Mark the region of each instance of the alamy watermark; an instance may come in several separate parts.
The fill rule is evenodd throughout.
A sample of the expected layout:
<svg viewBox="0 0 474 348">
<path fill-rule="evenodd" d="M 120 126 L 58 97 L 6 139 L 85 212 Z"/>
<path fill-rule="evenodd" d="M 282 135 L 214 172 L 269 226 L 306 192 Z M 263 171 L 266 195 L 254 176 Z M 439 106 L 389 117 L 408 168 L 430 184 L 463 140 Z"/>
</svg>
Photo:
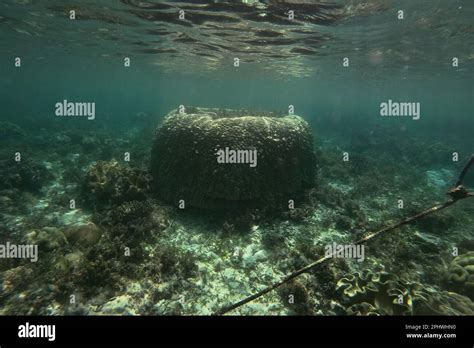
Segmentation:
<svg viewBox="0 0 474 348">
<path fill-rule="evenodd" d="M 346 244 L 348 245 L 334 243 L 326 245 L 325 250 L 325 257 L 338 258 L 355 259 L 359 262 L 363 262 L 365 259 L 365 249 L 364 245 L 356 244 Z"/>
<path fill-rule="evenodd" d="M 83 117 L 87 117 L 88 120 L 95 120 L 95 102 L 69 102 L 66 100 L 64 100 L 55 104 L 55 112 L 56 116 L 66 116 Z"/>
<path fill-rule="evenodd" d="M 389 98 L 388 102 L 382 102 L 380 105 L 380 116 L 395 116 L 412 117 L 413 120 L 420 120 L 420 114 L 421 110 L 419 102 L 395 102 L 390 99 Z"/>
<path fill-rule="evenodd" d="M 253 168 L 257 166 L 257 150 L 237 150 L 229 149 L 227 146 L 225 149 L 221 149 L 216 152 L 217 156 L 217 162 L 220 164 L 249 164 L 249 166 Z"/>
<path fill-rule="evenodd" d="M 55 325 L 53 324 L 47 324 L 43 325 L 31 324 L 27 321 L 24 325 L 19 325 L 18 330 L 18 338 L 46 338 L 50 341 L 55 341 L 56 334 Z"/>
<path fill-rule="evenodd" d="M 38 245 L 23 245 L 11 244 L 9 241 L 5 244 L 0 244 L 0 258 L 17 258 L 30 259 L 31 262 L 37 262 L 38 258 Z"/>
</svg>

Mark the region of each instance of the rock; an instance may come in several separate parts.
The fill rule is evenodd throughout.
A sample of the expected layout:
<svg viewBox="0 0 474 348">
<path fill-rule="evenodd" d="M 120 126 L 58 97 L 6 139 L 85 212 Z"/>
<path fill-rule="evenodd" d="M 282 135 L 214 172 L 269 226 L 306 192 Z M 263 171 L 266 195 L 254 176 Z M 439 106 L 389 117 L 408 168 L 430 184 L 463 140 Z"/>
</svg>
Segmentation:
<svg viewBox="0 0 474 348">
<path fill-rule="evenodd" d="M 39 231 L 34 230 L 30 232 L 25 236 L 29 244 L 38 245 L 40 251 L 51 251 L 62 247 L 66 245 L 67 241 L 63 233 L 59 230 L 55 228 L 51 227 L 45 227 Z"/>
<path fill-rule="evenodd" d="M 192 206 L 211 209 L 223 209 L 246 206 L 273 208 L 283 204 L 287 206 L 289 200 L 313 185 L 316 163 L 313 151 L 312 133 L 309 124 L 298 116 L 280 116 L 266 112 L 253 113 L 243 110 L 187 108 L 185 113 L 180 113 L 176 110 L 170 112 L 158 127 L 151 157 L 151 170 L 154 180 L 154 188 L 159 196 L 177 204 L 181 200 Z M 218 163 L 218 151 L 234 151 L 243 150 L 256 155 L 255 163 L 247 157 L 248 163 Z"/>
<path fill-rule="evenodd" d="M 102 234 L 101 229 L 92 222 L 85 223 L 81 223 L 73 225 L 68 226 L 64 228 L 63 233 L 67 240 L 70 245 L 77 246 L 85 247 L 90 246 L 96 244 L 99 240 Z"/>
</svg>

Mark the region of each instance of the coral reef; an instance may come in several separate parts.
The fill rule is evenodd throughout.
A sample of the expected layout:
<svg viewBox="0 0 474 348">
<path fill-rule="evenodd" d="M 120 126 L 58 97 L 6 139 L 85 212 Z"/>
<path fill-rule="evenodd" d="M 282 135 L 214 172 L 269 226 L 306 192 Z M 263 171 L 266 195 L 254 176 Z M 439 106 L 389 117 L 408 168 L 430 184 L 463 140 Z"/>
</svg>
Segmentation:
<svg viewBox="0 0 474 348">
<path fill-rule="evenodd" d="M 271 250 L 277 250 L 283 247 L 285 242 L 285 236 L 276 233 L 270 232 L 268 233 L 263 234 L 262 239 L 262 244 L 266 249 Z"/>
<path fill-rule="evenodd" d="M 341 296 L 341 303 L 345 306 L 347 315 L 470 315 L 474 314 L 474 303 L 468 298 L 458 294 L 442 291 L 421 283 L 403 280 L 393 274 L 385 272 L 373 272 L 369 270 L 346 275 L 337 282 L 336 289 Z"/>
<path fill-rule="evenodd" d="M 189 205 L 203 208 L 222 209 L 244 206 L 257 206 L 274 207 L 283 204 L 288 205 L 288 201 L 314 184 L 315 164 L 311 131 L 309 126 L 300 116 L 278 116 L 266 113 L 253 113 L 243 110 L 192 108 L 186 108 L 186 113 L 181 113 L 176 110 L 169 113 L 157 129 L 151 159 L 151 171 L 154 178 L 155 188 L 160 197 L 176 203 L 183 199 Z M 245 163 L 238 164 L 234 163 L 222 164 L 217 162 L 217 153 L 228 149 L 233 150 L 256 151 L 257 155 L 255 166 Z"/>
<path fill-rule="evenodd" d="M 245 111 L 188 108 L 178 128 L 189 138 L 173 139 L 175 147 L 155 149 L 150 159 L 153 127 L 144 130 L 112 128 L 83 125 L 46 127 L 43 122 L 30 123 L 24 131 L 17 126 L 0 124 L 4 135 L 0 152 L 0 239 L 18 244 L 36 244 L 39 248 L 39 260 L 0 259 L 0 315 L 136 315 L 161 314 L 210 315 L 227 303 L 235 302 L 323 256 L 328 243 L 351 243 L 365 233 L 419 212 L 441 198 L 450 174 L 457 171 L 438 154 L 449 154 L 453 146 L 451 141 L 429 158 L 430 143 L 421 141 L 415 145 L 425 159 L 424 168 L 417 167 L 408 147 L 398 144 L 390 151 L 390 143 L 398 137 L 373 134 L 361 136 L 358 147 L 328 138 L 317 137 L 317 155 L 310 155 L 310 142 L 306 135 L 299 136 L 309 156 L 319 159 L 316 173 L 298 162 L 294 167 L 309 171 L 295 175 L 286 169 L 288 154 L 284 149 L 292 138 L 280 135 L 279 124 L 300 125 L 298 118 L 260 112 L 258 118 Z M 472 221 L 473 201 L 403 227 L 368 246 L 366 264 L 346 259 L 337 259 L 302 275 L 282 288 L 233 311 L 237 315 L 305 315 L 472 314 L 472 288 L 470 284 L 473 246 Z M 247 171 L 263 169 L 267 159 L 260 151 L 256 168 L 234 164 L 223 164 L 207 176 L 198 174 L 205 145 L 212 142 L 212 156 L 216 147 L 247 146 L 255 137 L 257 150 L 268 143 L 268 168 L 268 186 L 249 186 Z M 141 169 L 142 163 L 159 163 L 158 155 L 180 160 L 181 150 L 189 166 L 184 173 L 178 172 L 174 180 L 179 189 L 179 175 L 189 178 L 182 190 L 196 194 L 194 203 L 186 199 L 186 210 L 182 211 L 153 197 L 150 188 L 172 190 L 165 179 L 152 182 L 148 171 Z M 259 200 L 272 203 L 282 201 L 281 209 L 269 211 L 257 205 Z M 256 126 L 251 129 L 243 128 L 245 134 L 240 144 L 235 128 L 245 121 Z M 132 153 L 131 162 L 114 161 L 125 151 Z M 443 281 L 439 270 L 446 261 L 451 262 Z M 160 127 L 161 136 L 168 134 L 165 125 L 174 125 L 166 120 Z M 460 256 L 452 261 L 452 246 L 458 246 Z M 279 198 L 266 195 L 266 188 L 280 192 Z M 11 159 L 17 150 L 23 154 L 19 164 Z M 342 161 L 342 151 L 350 152 L 350 162 Z M 68 202 L 80 195 L 76 207 L 72 210 Z M 286 195 L 295 201 L 295 209 L 289 209 Z M 294 182 L 280 183 L 286 175 L 294 176 Z M 405 208 L 397 208 L 398 198 L 404 199 Z M 218 204 L 235 209 L 216 211 Z M 304 123 L 299 133 L 310 134 Z M 380 270 L 396 270 L 397 277 Z M 471 141 L 458 151 L 469 151 Z M 219 124 L 219 130 L 208 131 L 213 124 Z M 71 294 L 76 297 L 76 304 L 69 303 Z M 362 267 L 372 267 L 371 271 L 360 272 Z M 318 184 L 308 190 L 303 190 L 314 182 Z M 207 189 L 217 194 L 209 197 Z M 228 197 L 218 194 L 229 191 Z"/>
<path fill-rule="evenodd" d="M 34 278 L 34 273 L 32 269 L 28 267 L 24 266 L 19 266 L 7 270 L 2 273 L 0 277 L 0 301 L 5 297 L 19 291 L 28 285 Z M 1 312 L 1 305 L 0 307 L 0 314 Z"/>
<path fill-rule="evenodd" d="M 158 246 L 153 251 L 153 268 L 147 268 L 147 272 L 150 272 L 155 266 L 158 268 L 159 272 L 154 273 L 155 278 L 158 273 L 163 277 L 167 278 L 172 277 L 176 277 L 180 279 L 186 279 L 196 275 L 198 269 L 195 257 L 189 252 L 184 252 L 174 247 L 168 246 Z"/>
<path fill-rule="evenodd" d="M 303 315 L 310 315 L 314 314 L 312 308 L 310 296 L 306 288 L 300 280 L 294 280 L 286 284 L 281 287 L 278 291 L 281 297 L 283 302 L 296 314 Z"/>
<path fill-rule="evenodd" d="M 11 142 L 18 142 L 18 140 L 22 140 L 26 137 L 26 133 L 25 132 L 22 128 L 15 124 L 10 122 L 0 121 L 0 140 L 2 143 Z"/>
<path fill-rule="evenodd" d="M 73 225 L 68 226 L 63 229 L 63 233 L 66 238 L 68 242 L 71 246 L 76 246 L 85 247 L 93 245 L 98 242 L 102 234 L 101 229 L 95 224 L 91 222 L 83 223 L 77 223 Z"/>
<path fill-rule="evenodd" d="M 17 189 L 21 191 L 27 191 L 35 193 L 38 193 L 47 182 L 53 178 L 53 176 L 44 164 L 40 163 L 37 161 L 27 158 L 18 162 L 14 161 L 12 154 L 12 159 L 0 161 L 0 176 L 2 179 L 0 182 L 0 190 L 5 189 Z"/>
<path fill-rule="evenodd" d="M 445 276 L 445 281 L 446 279 L 448 289 L 459 293 L 469 297 L 472 300 L 474 300 L 474 251 L 470 251 L 454 258 L 449 266 L 449 267 Z"/>
<path fill-rule="evenodd" d="M 307 205 L 301 207 L 299 207 L 282 212 L 283 218 L 296 222 L 301 222 L 311 217 L 313 213 L 313 210 L 311 206 Z"/>
<path fill-rule="evenodd" d="M 452 212 L 448 211 L 444 211 L 435 215 L 427 216 L 417 222 L 420 227 L 428 232 L 435 234 L 444 234 L 447 229 L 455 223 L 455 217 Z"/>
<path fill-rule="evenodd" d="M 114 209 L 108 211 L 107 216 L 107 223 L 114 225 L 121 223 L 126 223 L 136 219 L 145 217 L 149 215 L 153 207 L 149 201 L 131 201 L 129 202 L 125 202 L 119 205 Z"/>
<path fill-rule="evenodd" d="M 26 201 L 22 199 L 21 191 L 17 189 L 4 189 L 0 191 L 0 211 L 4 214 L 16 214 L 23 210 L 24 211 L 26 207 L 27 203 Z M 0 218 L 2 215 L 0 213 Z"/>
<path fill-rule="evenodd" d="M 220 218 L 224 221 L 222 225 L 222 229 L 225 233 L 229 234 L 238 233 L 245 233 L 250 232 L 253 227 L 257 221 L 260 217 L 258 211 L 244 210 L 246 211 L 231 212 L 227 212 Z"/>
<path fill-rule="evenodd" d="M 474 239 L 462 239 L 458 244 L 459 251 L 460 253 L 464 253 L 470 251 L 474 251 Z"/>
<path fill-rule="evenodd" d="M 423 296 L 421 295 L 414 299 L 414 308 L 416 308 L 415 315 L 474 315 L 474 303 L 468 297 L 452 292 L 432 290 L 427 295 Z"/>
<path fill-rule="evenodd" d="M 146 195 L 149 190 L 152 179 L 150 175 L 145 171 L 138 169 L 129 167 L 121 164 L 115 160 L 110 161 L 99 161 L 91 167 L 86 175 L 84 183 L 83 192 L 85 197 L 92 205 L 99 204 L 105 205 L 118 204 L 128 201 L 138 200 L 142 200 L 146 199 Z"/>
<path fill-rule="evenodd" d="M 350 142 L 352 151 L 361 154 L 365 159 L 370 159 L 370 153 L 383 152 L 386 157 L 393 159 L 399 159 L 403 164 L 411 163 L 415 164 L 419 167 L 431 166 L 445 163 L 444 148 L 440 141 L 432 142 L 417 141 L 416 143 L 411 140 L 418 138 L 417 134 L 404 131 L 396 131 L 389 127 L 382 127 L 377 127 L 376 131 L 370 130 L 358 130 L 353 133 Z M 408 140 L 401 142 L 396 140 L 402 136 Z M 403 156 L 407 153 L 410 153 L 410 156 Z"/>
<path fill-rule="evenodd" d="M 51 227 L 44 227 L 39 230 L 33 230 L 27 234 L 26 233 L 25 239 L 29 244 L 38 245 L 40 251 L 51 252 L 56 250 L 60 250 L 61 248 L 66 246 L 68 242 L 65 236 L 59 229 Z"/>
</svg>

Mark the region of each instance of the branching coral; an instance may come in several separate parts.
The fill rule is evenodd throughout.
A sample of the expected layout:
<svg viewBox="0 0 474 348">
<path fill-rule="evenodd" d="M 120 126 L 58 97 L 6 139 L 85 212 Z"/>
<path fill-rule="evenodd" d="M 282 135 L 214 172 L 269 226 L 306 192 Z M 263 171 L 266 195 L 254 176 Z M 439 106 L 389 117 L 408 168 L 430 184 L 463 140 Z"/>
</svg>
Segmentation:
<svg viewBox="0 0 474 348">
<path fill-rule="evenodd" d="M 14 188 L 21 191 L 38 192 L 43 186 L 47 182 L 52 179 L 52 175 L 44 165 L 38 162 L 28 159 L 23 159 L 17 163 L 12 158 L 9 160 L 0 161 L 0 175 L 2 179 L 0 183 L 0 189 L 9 189 Z"/>
<path fill-rule="evenodd" d="M 129 202 L 126 202 L 120 205 L 115 209 L 109 211 L 109 215 L 114 224 L 120 222 L 124 223 L 130 221 L 134 219 L 145 217 L 149 215 L 152 210 L 152 207 L 148 201 L 133 201 Z"/>
<path fill-rule="evenodd" d="M 100 161 L 91 167 L 86 176 L 83 191 L 86 198 L 91 202 L 98 204 L 119 204 L 127 201 L 138 200 L 144 200 L 149 189 L 152 179 L 150 175 L 145 171 L 123 165 L 113 160 L 108 162 Z"/>
</svg>

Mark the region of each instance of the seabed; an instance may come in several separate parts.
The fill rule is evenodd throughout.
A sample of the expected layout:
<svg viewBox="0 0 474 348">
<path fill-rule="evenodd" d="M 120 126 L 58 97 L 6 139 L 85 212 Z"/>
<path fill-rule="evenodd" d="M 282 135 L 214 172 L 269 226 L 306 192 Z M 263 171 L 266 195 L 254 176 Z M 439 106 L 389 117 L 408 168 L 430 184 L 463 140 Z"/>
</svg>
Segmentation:
<svg viewBox="0 0 474 348">
<path fill-rule="evenodd" d="M 304 198 L 295 201 L 294 209 L 268 212 L 263 209 L 248 209 L 238 213 L 195 208 L 183 209 L 154 195 L 148 166 L 154 132 L 147 126 L 139 133 L 109 134 L 70 129 L 57 133 L 23 129 L 12 123 L 1 123 L 16 133 L 14 138 L 2 137 L 1 237 L 13 243 L 39 245 L 39 256 L 36 263 L 26 259 L 0 258 L 0 315 L 40 314 L 45 315 L 209 315 L 266 287 L 295 270 L 323 256 L 328 245 L 350 245 L 365 233 L 408 216 L 445 199 L 445 193 L 455 180 L 463 163 L 445 159 L 452 146 L 451 142 L 435 144 L 404 134 L 404 153 L 418 153 L 417 161 L 401 154 L 396 161 L 389 152 L 394 140 L 401 135 L 393 132 L 364 134 L 350 143 L 357 148 L 357 160 L 342 161 L 343 149 L 350 144 L 338 139 L 314 137 L 314 148 L 318 163 L 315 187 L 305 190 Z M 473 293 L 470 281 L 474 264 L 473 202 L 467 200 L 451 208 L 394 231 L 365 247 L 364 263 L 355 258 L 336 258 L 333 262 L 300 276 L 282 287 L 229 313 L 235 315 L 459 314 L 474 315 Z M 20 162 L 15 162 L 12 153 L 18 140 L 27 145 Z M 136 144 L 129 163 L 120 155 L 129 144 Z"/>
</svg>

